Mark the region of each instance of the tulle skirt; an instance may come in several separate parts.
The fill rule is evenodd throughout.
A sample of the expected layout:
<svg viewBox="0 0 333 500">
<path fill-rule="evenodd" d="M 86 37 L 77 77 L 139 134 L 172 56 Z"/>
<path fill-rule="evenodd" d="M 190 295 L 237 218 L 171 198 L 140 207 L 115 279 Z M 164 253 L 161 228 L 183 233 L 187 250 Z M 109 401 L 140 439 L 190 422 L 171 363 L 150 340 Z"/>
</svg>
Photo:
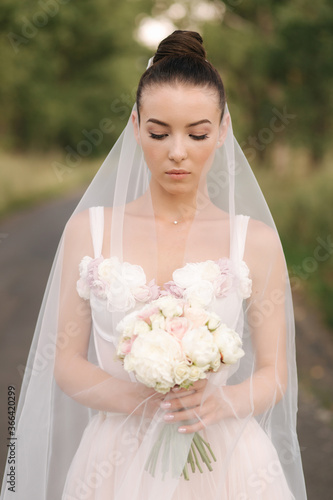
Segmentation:
<svg viewBox="0 0 333 500">
<path fill-rule="evenodd" d="M 153 498 L 154 481 L 158 482 L 158 500 L 295 500 L 288 487 L 276 450 L 271 441 L 254 418 L 243 421 L 228 418 L 199 432 L 201 436 L 210 444 L 216 458 L 216 462 L 212 461 L 212 472 L 203 465 L 203 471 L 189 472 L 189 481 L 181 477 L 171 487 L 166 481 L 154 479 L 145 469 L 142 459 L 135 461 L 145 433 L 141 418 L 136 416 L 128 417 L 117 414 L 106 414 L 101 412 L 92 418 L 84 433 L 79 447 L 68 472 L 62 500 L 128 500 L 133 498 L 143 500 Z"/>
</svg>

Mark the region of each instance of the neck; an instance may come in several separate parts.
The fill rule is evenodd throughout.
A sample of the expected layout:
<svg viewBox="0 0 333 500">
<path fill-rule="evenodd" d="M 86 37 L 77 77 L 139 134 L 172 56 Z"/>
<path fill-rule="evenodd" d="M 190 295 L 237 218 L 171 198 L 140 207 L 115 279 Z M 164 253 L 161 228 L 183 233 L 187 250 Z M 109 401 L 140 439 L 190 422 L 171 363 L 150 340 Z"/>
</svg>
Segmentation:
<svg viewBox="0 0 333 500">
<path fill-rule="evenodd" d="M 150 186 L 150 190 L 153 208 L 156 217 L 164 221 L 177 223 L 178 222 L 185 222 L 193 219 L 197 213 L 199 208 L 200 194 L 201 190 L 198 189 L 187 193 L 182 193 L 172 194 L 162 189 L 161 186 L 151 182 Z M 208 199 L 206 195 L 204 200 Z"/>
</svg>

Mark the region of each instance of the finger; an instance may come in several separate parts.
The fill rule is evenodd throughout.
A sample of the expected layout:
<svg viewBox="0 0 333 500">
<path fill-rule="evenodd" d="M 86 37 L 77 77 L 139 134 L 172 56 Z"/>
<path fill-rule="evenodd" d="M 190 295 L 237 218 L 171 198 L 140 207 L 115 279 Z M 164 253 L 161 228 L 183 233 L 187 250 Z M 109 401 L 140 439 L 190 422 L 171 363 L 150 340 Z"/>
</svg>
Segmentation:
<svg viewBox="0 0 333 500">
<path fill-rule="evenodd" d="M 161 404 L 161 408 L 170 412 L 176 411 L 197 406 L 199 406 L 201 402 L 201 396 L 197 393 L 192 393 L 191 395 L 187 395 L 180 398 L 176 398 L 169 400 L 163 401 Z"/>
<path fill-rule="evenodd" d="M 196 408 L 189 409 L 189 408 L 171 413 L 171 412 L 166 413 L 163 418 L 166 422 L 179 422 L 187 420 L 198 419 L 200 419 L 203 414 L 203 411 L 199 408 L 201 407 L 194 407 Z"/>
<path fill-rule="evenodd" d="M 178 428 L 178 432 L 185 434 L 188 434 L 197 432 L 205 428 L 214 423 L 215 423 L 215 419 L 210 415 L 206 415 L 206 416 L 199 418 L 201 419 L 188 425 L 182 425 Z"/>
</svg>

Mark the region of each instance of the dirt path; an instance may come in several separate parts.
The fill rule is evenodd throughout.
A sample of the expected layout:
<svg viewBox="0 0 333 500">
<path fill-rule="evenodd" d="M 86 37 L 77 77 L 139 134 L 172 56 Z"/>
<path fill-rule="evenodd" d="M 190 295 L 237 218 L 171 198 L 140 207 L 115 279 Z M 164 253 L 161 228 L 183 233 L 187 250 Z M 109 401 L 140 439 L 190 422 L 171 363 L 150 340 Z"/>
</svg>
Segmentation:
<svg viewBox="0 0 333 500">
<path fill-rule="evenodd" d="M 2 476 L 6 459 L 7 417 L 7 387 L 13 384 L 18 389 L 21 383 L 21 372 L 25 363 L 42 297 L 57 244 L 65 223 L 76 204 L 78 197 L 67 198 L 46 204 L 12 216 L 0 223 L 0 302 L 1 306 L 0 315 L 1 342 L 0 355 L 0 468 Z M 298 429 L 309 500 L 332 500 L 333 494 L 333 335 L 324 328 L 316 314 L 300 297 L 295 297 L 295 309 L 297 324 L 297 354 L 300 379 L 300 387 Z"/>
</svg>

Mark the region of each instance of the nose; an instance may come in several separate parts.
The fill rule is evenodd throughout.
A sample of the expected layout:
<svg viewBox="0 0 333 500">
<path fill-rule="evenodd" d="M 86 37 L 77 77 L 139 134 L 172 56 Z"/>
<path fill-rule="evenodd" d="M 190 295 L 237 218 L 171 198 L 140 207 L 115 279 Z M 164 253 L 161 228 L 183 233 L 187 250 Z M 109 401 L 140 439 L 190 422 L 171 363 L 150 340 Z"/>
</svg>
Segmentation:
<svg viewBox="0 0 333 500">
<path fill-rule="evenodd" d="M 171 142 L 169 151 L 168 156 L 170 160 L 175 162 L 178 163 L 182 161 L 187 158 L 187 154 L 186 147 L 183 140 L 179 138 L 176 138 Z"/>
</svg>

